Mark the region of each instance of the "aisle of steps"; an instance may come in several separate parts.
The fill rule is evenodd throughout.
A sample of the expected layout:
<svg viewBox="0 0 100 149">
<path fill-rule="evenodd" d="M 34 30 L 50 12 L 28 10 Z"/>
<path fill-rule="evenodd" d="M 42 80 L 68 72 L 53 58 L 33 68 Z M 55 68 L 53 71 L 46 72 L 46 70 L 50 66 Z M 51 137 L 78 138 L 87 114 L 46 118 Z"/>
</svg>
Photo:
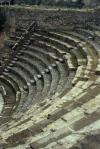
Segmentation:
<svg viewBox="0 0 100 149">
<path fill-rule="evenodd" d="M 4 101 L 3 109 L 1 114 L 0 115 L 0 124 L 5 123 L 11 119 L 11 117 L 10 117 L 13 112 L 16 108 L 20 99 L 20 91 L 19 87 L 12 79 L 5 75 L 1 75 L 0 78 L 1 88 L 0 92 L 1 91 Z"/>
<path fill-rule="evenodd" d="M 10 113 L 6 113 L 5 109 L 6 107 L 4 103 L 3 117 L 8 114 L 11 118 L 0 126 L 0 141 L 1 147 L 12 149 L 55 149 L 70 149 L 74 147 L 78 142 L 82 140 L 93 131 L 100 129 L 100 90 L 99 92 L 100 84 L 100 76 L 99 78 L 100 70 L 100 64 L 99 51 L 97 43 L 92 39 L 87 40 L 88 37 L 82 32 L 71 32 L 60 30 L 61 31 L 53 30 L 49 31 L 40 29 L 34 30 L 34 26 L 31 25 L 31 29 L 26 32 L 27 36 L 24 37 L 24 39 L 19 39 L 18 43 L 13 47 L 15 55 L 11 60 L 8 66 L 7 65 L 0 77 L 0 81 L 4 87 L 7 92 L 8 96 L 11 101 Z M 91 36 L 90 34 L 87 36 Z"/>
</svg>

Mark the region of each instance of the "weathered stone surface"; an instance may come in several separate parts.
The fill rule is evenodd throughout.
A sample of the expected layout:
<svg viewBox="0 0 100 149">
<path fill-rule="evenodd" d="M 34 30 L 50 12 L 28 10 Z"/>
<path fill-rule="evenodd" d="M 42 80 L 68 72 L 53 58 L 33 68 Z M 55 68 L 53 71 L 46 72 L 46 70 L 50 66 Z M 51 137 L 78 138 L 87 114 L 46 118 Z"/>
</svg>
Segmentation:
<svg viewBox="0 0 100 149">
<path fill-rule="evenodd" d="M 59 11 L 56 9 L 39 9 L 23 8 L 19 7 L 6 7 L 7 20 L 11 27 L 14 31 L 9 31 L 10 34 L 8 43 L 10 42 L 14 44 L 10 57 L 8 57 L 4 68 L 2 68 L 0 79 L 0 148 L 9 149 L 100 149 L 100 82 L 100 78 L 99 74 L 100 68 L 100 44 L 99 40 L 100 36 L 99 33 L 100 29 L 99 8 L 98 9 L 86 11 L 87 10 L 67 10 Z M 3 7 L 0 7 L 0 9 L 5 11 Z"/>
</svg>

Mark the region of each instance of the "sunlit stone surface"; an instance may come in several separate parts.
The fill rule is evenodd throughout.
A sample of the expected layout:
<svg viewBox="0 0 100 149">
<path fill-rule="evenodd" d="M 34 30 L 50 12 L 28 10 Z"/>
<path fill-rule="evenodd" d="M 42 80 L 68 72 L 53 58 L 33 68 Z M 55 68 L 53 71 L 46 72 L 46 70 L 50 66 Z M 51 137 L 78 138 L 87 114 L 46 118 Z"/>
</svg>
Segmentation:
<svg viewBox="0 0 100 149">
<path fill-rule="evenodd" d="M 6 19 L 3 23 L 3 29 L 0 35 L 0 58 L 1 62 L 0 67 L 0 149 L 100 149 L 100 14 L 100 8 L 90 9 L 69 9 L 60 10 L 58 9 L 49 9 L 42 7 L 25 7 L 16 5 L 14 6 L 0 6 L 0 10 L 5 15 Z"/>
</svg>

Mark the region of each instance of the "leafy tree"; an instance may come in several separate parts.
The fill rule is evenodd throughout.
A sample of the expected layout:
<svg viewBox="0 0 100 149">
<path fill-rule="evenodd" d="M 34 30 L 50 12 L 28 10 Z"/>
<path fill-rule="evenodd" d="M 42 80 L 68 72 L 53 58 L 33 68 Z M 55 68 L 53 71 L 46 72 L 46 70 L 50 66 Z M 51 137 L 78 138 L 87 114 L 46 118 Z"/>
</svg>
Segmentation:
<svg viewBox="0 0 100 149">
<path fill-rule="evenodd" d="M 5 14 L 4 14 L 0 12 L 0 32 L 2 32 L 3 31 L 6 20 L 6 18 Z"/>
<path fill-rule="evenodd" d="M 67 6 L 68 7 L 77 6 L 75 7 L 79 6 L 83 6 L 83 0 L 17 0 L 19 4 L 24 3 L 24 4 L 37 5 L 42 5 L 40 4 L 44 5 L 48 5 L 53 6 L 55 5 L 60 6 Z"/>
</svg>

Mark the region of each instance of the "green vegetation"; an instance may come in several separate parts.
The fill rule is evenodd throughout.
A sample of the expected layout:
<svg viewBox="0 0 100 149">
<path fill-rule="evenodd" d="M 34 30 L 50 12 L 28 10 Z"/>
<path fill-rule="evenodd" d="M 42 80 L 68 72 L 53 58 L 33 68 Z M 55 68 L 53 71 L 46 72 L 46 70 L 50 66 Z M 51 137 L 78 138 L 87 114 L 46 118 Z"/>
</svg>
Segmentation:
<svg viewBox="0 0 100 149">
<path fill-rule="evenodd" d="M 20 0 L 16 2 L 19 4 L 25 4 L 36 5 L 40 5 L 53 6 L 61 6 L 74 7 L 80 7 L 84 6 L 83 0 Z"/>
</svg>

